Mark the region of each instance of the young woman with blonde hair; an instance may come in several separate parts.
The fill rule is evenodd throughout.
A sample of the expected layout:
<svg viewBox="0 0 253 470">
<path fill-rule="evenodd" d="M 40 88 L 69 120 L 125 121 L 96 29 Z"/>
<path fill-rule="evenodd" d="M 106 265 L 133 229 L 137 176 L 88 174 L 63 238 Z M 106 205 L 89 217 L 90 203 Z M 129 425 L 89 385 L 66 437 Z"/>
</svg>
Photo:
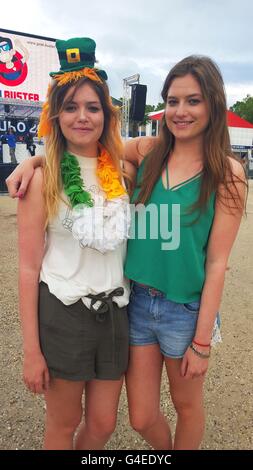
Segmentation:
<svg viewBox="0 0 253 470">
<path fill-rule="evenodd" d="M 129 296 L 129 286 L 123 275 L 123 265 L 125 254 L 128 222 L 127 217 L 128 198 L 123 183 L 120 161 L 122 154 L 122 145 L 120 137 L 118 111 L 112 104 L 106 81 L 106 73 L 94 67 L 95 57 L 95 42 L 88 38 L 74 38 L 67 41 L 56 41 L 61 67 L 60 71 L 51 73 L 52 79 L 42 113 L 39 131 L 46 138 L 46 155 L 44 168 L 36 170 L 25 198 L 20 199 L 18 207 L 20 312 L 23 332 L 24 356 L 24 381 L 29 390 L 35 393 L 44 393 L 46 404 L 45 449 L 73 449 L 73 437 L 80 423 L 75 445 L 76 449 L 101 449 L 109 438 L 116 424 L 118 403 L 124 375 L 128 362 L 128 322 L 126 308 Z M 116 224 L 120 213 L 123 220 L 123 229 Z M 85 403 L 83 411 L 82 398 L 85 390 Z"/>
</svg>

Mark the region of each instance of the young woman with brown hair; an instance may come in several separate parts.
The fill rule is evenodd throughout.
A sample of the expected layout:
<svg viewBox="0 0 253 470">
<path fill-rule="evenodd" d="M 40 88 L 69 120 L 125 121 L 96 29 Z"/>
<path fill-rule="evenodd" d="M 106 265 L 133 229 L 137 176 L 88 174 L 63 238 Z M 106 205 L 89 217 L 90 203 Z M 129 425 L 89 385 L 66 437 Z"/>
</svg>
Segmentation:
<svg viewBox="0 0 253 470">
<path fill-rule="evenodd" d="M 146 238 L 139 240 L 136 231 L 129 240 L 125 274 L 133 283 L 128 310 L 130 326 L 130 360 L 127 375 L 127 384 L 130 418 L 133 427 L 156 449 L 197 449 L 201 442 L 204 430 L 203 384 L 208 366 L 212 342 L 219 340 L 219 310 L 228 258 L 239 227 L 244 208 L 246 183 L 243 168 L 232 155 L 226 119 L 226 103 L 222 78 L 218 67 L 207 57 L 191 56 L 176 64 L 168 74 L 161 93 L 165 103 L 165 110 L 158 137 L 131 140 L 126 146 L 125 153 L 127 159 L 140 164 L 137 187 L 132 198 L 133 202 L 157 209 L 159 232 L 157 237 L 150 236 L 152 228 L 152 218 L 144 217 Z M 160 411 L 160 384 L 163 361 L 166 367 L 171 396 L 177 415 L 177 424 L 173 445 L 169 426 Z M 173 216 L 173 211 L 179 207 L 180 212 L 178 219 Z M 138 217 L 141 212 L 137 211 L 134 227 L 138 227 Z M 178 239 L 168 241 L 168 234 Z M 166 219 L 161 206 L 166 206 Z"/>
</svg>

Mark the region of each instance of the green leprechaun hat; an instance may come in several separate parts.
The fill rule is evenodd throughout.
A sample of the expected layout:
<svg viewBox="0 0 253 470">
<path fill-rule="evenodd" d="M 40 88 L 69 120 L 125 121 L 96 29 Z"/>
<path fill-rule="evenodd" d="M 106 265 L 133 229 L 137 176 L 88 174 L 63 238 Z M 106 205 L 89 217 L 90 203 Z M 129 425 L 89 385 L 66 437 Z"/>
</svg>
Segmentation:
<svg viewBox="0 0 253 470">
<path fill-rule="evenodd" d="M 51 72 L 50 75 L 51 77 L 56 78 L 64 74 L 83 70 L 84 69 L 94 69 L 93 71 L 98 75 L 100 79 L 107 80 L 107 75 L 105 71 L 94 67 L 96 61 L 95 54 L 96 44 L 94 40 L 90 38 L 72 38 L 68 40 L 56 40 L 56 46 L 60 63 L 60 70 L 56 72 Z"/>
</svg>

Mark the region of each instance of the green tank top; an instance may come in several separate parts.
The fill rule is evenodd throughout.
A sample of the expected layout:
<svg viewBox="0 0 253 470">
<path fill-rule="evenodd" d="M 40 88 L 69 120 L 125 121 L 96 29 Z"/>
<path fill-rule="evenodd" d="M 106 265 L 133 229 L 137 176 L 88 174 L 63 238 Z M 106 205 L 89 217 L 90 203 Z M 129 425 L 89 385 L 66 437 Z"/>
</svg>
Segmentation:
<svg viewBox="0 0 253 470">
<path fill-rule="evenodd" d="M 214 216 L 215 193 L 212 194 L 204 211 L 199 215 L 199 211 L 189 212 L 189 208 L 198 200 L 202 177 L 200 173 L 181 184 L 167 189 L 163 185 L 162 176 L 156 183 L 148 202 L 143 210 L 134 210 L 132 217 L 131 235 L 129 240 L 125 268 L 125 276 L 132 280 L 160 290 L 166 294 L 166 298 L 172 301 L 180 303 L 188 303 L 199 300 L 201 295 L 205 278 L 205 266 L 207 245 Z M 137 182 L 140 182 L 144 166 L 144 161 L 138 172 Z M 136 188 L 132 198 L 132 204 L 136 199 L 140 188 Z"/>
</svg>

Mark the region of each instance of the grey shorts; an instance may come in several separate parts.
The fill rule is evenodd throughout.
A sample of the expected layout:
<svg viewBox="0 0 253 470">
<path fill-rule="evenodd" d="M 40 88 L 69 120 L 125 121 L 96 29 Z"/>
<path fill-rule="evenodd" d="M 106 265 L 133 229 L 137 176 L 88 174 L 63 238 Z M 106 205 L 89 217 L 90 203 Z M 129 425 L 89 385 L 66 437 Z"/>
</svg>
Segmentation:
<svg viewBox="0 0 253 470">
<path fill-rule="evenodd" d="M 81 300 L 69 306 L 64 305 L 60 300 L 50 293 L 47 284 L 40 282 L 39 291 L 39 329 L 41 348 L 52 377 L 76 381 L 87 381 L 92 379 L 109 380 L 119 380 L 126 370 L 128 363 L 129 341 L 127 307 L 119 308 L 115 302 L 109 301 L 110 307 L 106 313 L 97 315 L 86 307 Z"/>
</svg>

